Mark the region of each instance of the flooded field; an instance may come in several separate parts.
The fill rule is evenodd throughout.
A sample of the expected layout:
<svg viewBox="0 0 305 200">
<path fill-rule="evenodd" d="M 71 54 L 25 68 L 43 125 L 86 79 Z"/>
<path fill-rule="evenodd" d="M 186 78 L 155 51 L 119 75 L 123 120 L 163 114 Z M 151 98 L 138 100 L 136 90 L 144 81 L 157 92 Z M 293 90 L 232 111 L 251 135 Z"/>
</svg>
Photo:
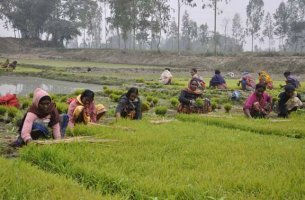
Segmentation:
<svg viewBox="0 0 305 200">
<path fill-rule="evenodd" d="M 25 95 L 32 92 L 35 88 L 40 87 L 47 91 L 51 93 L 61 94 L 65 94 L 70 93 L 80 88 L 89 88 L 94 91 L 98 91 L 102 90 L 102 86 L 101 85 L 75 82 L 61 81 L 41 78 L 33 77 L 8 76 L 0 76 L 0 95 L 3 95 L 7 93 L 12 93 L 21 95 Z"/>
</svg>

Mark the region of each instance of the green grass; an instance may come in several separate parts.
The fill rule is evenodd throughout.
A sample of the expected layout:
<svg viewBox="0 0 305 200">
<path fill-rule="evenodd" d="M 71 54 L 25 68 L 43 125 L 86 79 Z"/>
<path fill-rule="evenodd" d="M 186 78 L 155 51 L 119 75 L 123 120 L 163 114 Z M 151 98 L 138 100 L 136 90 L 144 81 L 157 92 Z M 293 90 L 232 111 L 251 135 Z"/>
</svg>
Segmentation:
<svg viewBox="0 0 305 200">
<path fill-rule="evenodd" d="M 79 185 L 75 182 L 62 176 L 51 174 L 21 161 L 12 160 L 8 160 L 0 157 L 0 199 L 27 199 L 31 200 L 40 199 L 96 199 L 120 199 L 116 196 L 103 196 L 91 190 L 87 190 Z"/>
<path fill-rule="evenodd" d="M 134 127 L 135 131 L 127 132 L 118 128 L 114 129 L 103 127 L 88 127 L 86 130 L 97 137 L 117 139 L 117 142 L 103 143 L 75 143 L 67 145 L 37 146 L 32 146 L 22 149 L 21 159 L 36 165 L 40 168 L 60 175 L 70 177 L 87 187 L 105 194 L 118 194 L 126 198 L 143 199 L 217 199 L 221 198 L 234 199 L 303 199 L 305 195 L 304 187 L 305 165 L 304 150 L 305 141 L 282 137 L 254 134 L 252 132 L 209 126 L 200 122 L 184 122 L 176 121 L 161 125 L 154 125 L 147 121 L 129 121 L 121 120 L 119 125 Z M 85 129 L 80 128 L 80 133 Z"/>
<path fill-rule="evenodd" d="M 192 122 L 196 123 L 200 122 L 205 125 L 209 125 L 216 126 L 222 128 L 234 129 L 238 130 L 249 131 L 260 134 L 269 135 L 274 135 L 291 137 L 298 138 L 305 138 L 305 132 L 304 125 L 305 115 L 298 116 L 288 119 L 249 119 L 242 116 L 226 116 L 228 117 L 218 115 L 214 116 L 192 115 L 178 115 L 177 118 L 182 121 L 188 122 Z"/>
</svg>

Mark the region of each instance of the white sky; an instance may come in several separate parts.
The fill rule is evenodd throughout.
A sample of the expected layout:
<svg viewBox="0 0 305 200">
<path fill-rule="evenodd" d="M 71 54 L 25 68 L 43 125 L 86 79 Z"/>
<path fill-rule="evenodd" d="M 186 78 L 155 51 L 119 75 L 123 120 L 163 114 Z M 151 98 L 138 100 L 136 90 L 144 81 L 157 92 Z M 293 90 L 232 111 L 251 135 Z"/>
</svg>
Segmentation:
<svg viewBox="0 0 305 200">
<path fill-rule="evenodd" d="M 224 12 L 218 16 L 217 23 L 217 32 L 223 33 L 224 31 L 222 27 L 223 19 L 226 18 L 232 19 L 235 13 L 239 13 L 242 19 L 243 24 L 245 27 L 246 17 L 246 8 L 250 0 L 231 0 L 228 4 L 224 4 L 225 0 L 219 3 L 219 8 Z M 214 17 L 212 9 L 208 7 L 204 9 L 201 8 L 202 0 L 194 0 L 199 6 L 194 8 L 183 6 L 181 11 L 182 15 L 186 9 L 190 15 L 190 18 L 197 22 L 198 26 L 199 25 L 206 23 L 208 24 L 210 30 L 212 31 L 214 26 Z M 286 0 L 264 0 L 265 16 L 268 11 L 273 14 L 279 5 L 282 1 L 286 2 Z M 3 22 L 0 21 L 0 37 L 14 37 L 12 30 L 7 30 L 3 28 Z M 172 12 L 172 16 L 177 20 L 177 0 L 169 0 L 171 6 L 176 12 Z M 245 46 L 245 50 L 250 50 L 251 46 L 250 38 L 247 38 L 247 42 Z M 231 27 L 229 27 L 228 35 L 231 35 Z M 259 46 L 267 47 L 267 45 L 261 44 Z M 203 0 L 206 2 L 209 0 Z M 274 45 L 277 46 L 277 43 Z"/>
<path fill-rule="evenodd" d="M 242 19 L 243 26 L 245 27 L 247 18 L 246 13 L 246 8 L 250 0 L 231 0 L 227 5 L 224 0 L 222 2 L 218 3 L 219 7 L 223 12 L 223 13 L 217 16 L 217 31 L 223 34 L 224 32 L 222 25 L 224 18 L 229 18 L 231 22 L 233 18 L 235 13 L 239 13 Z M 187 10 L 193 20 L 197 22 L 198 26 L 202 24 L 207 23 L 211 32 L 214 28 L 214 14 L 212 9 L 208 7 L 204 9 L 201 8 L 202 0 L 195 0 L 193 1 L 200 5 L 194 8 L 183 6 L 181 11 L 183 16 L 184 11 Z M 264 0 L 264 4 L 265 16 L 269 11 L 272 15 L 275 12 L 281 2 L 286 2 L 286 0 Z M 251 50 L 251 43 L 250 38 L 247 38 L 245 48 L 245 50 Z M 170 0 L 171 7 L 177 10 L 177 4 L 178 0 Z M 230 24 L 228 35 L 232 35 L 231 28 L 231 23 Z M 177 22 L 177 11 L 174 13 L 172 13 Z M 268 45 L 261 44 L 266 48 Z M 208 0 L 203 1 L 208 2 Z M 277 47 L 277 42 L 276 45 Z"/>
</svg>

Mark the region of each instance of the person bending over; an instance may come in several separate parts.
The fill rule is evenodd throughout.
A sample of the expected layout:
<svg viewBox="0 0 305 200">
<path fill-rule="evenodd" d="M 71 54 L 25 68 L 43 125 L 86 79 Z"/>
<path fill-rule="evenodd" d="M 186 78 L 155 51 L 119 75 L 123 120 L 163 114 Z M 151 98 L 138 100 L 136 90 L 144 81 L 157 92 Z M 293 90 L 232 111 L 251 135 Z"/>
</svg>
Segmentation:
<svg viewBox="0 0 305 200">
<path fill-rule="evenodd" d="M 272 105 L 272 98 L 265 92 L 266 88 L 265 85 L 259 84 L 257 84 L 255 90 L 246 100 L 243 108 L 245 116 L 249 118 L 264 118 L 268 116 L 271 111 Z"/>
</svg>

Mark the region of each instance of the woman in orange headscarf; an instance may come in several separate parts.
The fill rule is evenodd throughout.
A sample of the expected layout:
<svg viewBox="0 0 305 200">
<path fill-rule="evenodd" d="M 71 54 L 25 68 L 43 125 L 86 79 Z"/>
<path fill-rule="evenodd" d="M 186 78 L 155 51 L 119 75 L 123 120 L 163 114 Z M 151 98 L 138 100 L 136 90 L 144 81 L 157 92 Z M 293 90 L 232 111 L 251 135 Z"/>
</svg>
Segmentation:
<svg viewBox="0 0 305 200">
<path fill-rule="evenodd" d="M 196 79 L 192 79 L 189 83 L 188 87 L 185 89 L 181 91 L 179 99 L 180 104 L 177 111 L 180 113 L 188 113 L 186 114 L 193 113 L 205 113 L 211 111 L 211 105 L 209 100 L 207 99 L 202 99 L 203 97 L 203 91 L 199 89 L 199 84 L 197 80 Z M 198 101 L 196 104 L 196 100 L 201 98 L 202 100 L 202 105 L 198 105 Z"/>
</svg>

